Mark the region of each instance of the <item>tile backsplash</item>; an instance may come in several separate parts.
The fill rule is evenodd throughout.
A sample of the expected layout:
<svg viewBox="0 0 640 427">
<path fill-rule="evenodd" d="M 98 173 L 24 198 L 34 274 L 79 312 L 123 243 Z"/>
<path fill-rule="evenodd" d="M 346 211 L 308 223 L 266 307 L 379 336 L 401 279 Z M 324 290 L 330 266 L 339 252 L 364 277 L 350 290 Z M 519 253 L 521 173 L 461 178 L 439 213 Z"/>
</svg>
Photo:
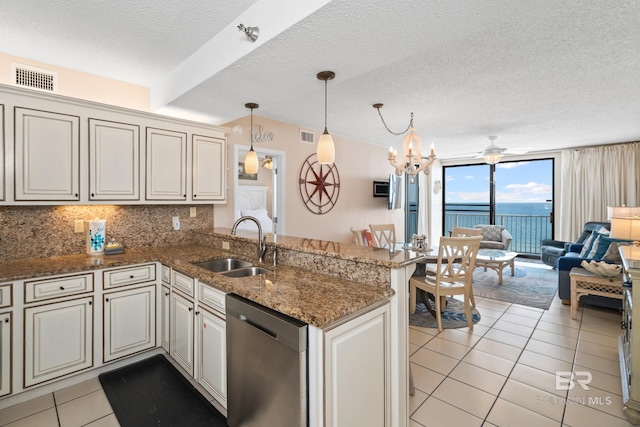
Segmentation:
<svg viewBox="0 0 640 427">
<path fill-rule="evenodd" d="M 190 206 L 174 205 L 87 205 L 83 206 L 0 206 L 0 261 L 10 261 L 28 258 L 39 258 L 65 255 L 82 254 L 86 252 L 86 233 L 74 233 L 74 224 L 76 220 L 105 219 L 107 242 L 113 238 L 126 248 L 155 247 L 170 244 L 191 243 L 191 231 L 208 232 L 213 231 L 213 205 L 196 205 L 196 217 L 190 217 Z M 182 228 L 176 232 L 171 225 L 173 216 L 179 216 Z"/>
</svg>

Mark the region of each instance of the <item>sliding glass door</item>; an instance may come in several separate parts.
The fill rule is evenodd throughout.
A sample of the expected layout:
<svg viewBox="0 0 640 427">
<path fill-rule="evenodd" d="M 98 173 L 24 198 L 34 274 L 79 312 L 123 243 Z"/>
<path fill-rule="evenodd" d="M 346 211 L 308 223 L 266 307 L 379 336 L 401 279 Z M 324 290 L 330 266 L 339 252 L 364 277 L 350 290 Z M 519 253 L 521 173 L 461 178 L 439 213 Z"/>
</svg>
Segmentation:
<svg viewBox="0 0 640 427">
<path fill-rule="evenodd" d="M 444 166 L 444 174 L 443 235 L 448 235 L 453 226 L 472 227 L 478 224 L 495 224 L 504 225 L 513 236 L 511 250 L 525 254 L 539 254 L 540 239 L 553 237 L 553 158 L 540 160 L 501 162 L 495 165 L 480 164 L 453 166 Z"/>
</svg>

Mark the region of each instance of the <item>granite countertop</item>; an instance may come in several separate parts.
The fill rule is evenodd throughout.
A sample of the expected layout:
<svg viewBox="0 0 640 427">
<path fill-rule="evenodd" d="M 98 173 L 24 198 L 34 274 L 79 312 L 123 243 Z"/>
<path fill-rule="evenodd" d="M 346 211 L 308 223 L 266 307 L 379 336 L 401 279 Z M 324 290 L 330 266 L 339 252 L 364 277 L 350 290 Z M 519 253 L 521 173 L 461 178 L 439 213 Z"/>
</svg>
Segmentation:
<svg viewBox="0 0 640 427">
<path fill-rule="evenodd" d="M 225 292 L 232 292 L 280 312 L 320 328 L 324 328 L 337 321 L 379 302 L 387 300 L 394 293 L 391 288 L 359 283 L 303 269 L 279 265 L 274 268 L 270 263 L 264 263 L 263 267 L 270 269 L 272 273 L 244 278 L 228 278 L 193 265 L 190 263 L 233 256 L 230 252 L 197 245 L 180 245 L 159 248 L 127 249 L 124 254 L 101 256 L 75 255 L 7 262 L 0 262 L 0 283 L 22 280 L 42 276 L 65 274 L 157 261 L 191 277 L 213 286 Z M 388 251 L 385 250 L 387 259 L 380 260 L 391 267 L 404 265 L 404 260 L 389 260 Z M 255 260 L 247 259 L 257 265 Z"/>
</svg>

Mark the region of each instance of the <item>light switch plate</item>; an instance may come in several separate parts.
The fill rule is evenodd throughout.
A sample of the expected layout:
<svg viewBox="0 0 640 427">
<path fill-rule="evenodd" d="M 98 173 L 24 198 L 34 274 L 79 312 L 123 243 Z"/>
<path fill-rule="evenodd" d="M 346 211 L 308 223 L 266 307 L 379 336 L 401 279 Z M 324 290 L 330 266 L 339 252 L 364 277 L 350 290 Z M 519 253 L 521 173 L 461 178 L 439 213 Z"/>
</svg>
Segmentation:
<svg viewBox="0 0 640 427">
<path fill-rule="evenodd" d="M 83 220 L 75 220 L 74 223 L 74 233 L 83 233 L 85 228 L 85 221 Z"/>
<path fill-rule="evenodd" d="M 230 248 L 229 242 L 223 241 L 222 244 L 222 249 L 225 250 L 229 250 Z"/>
<path fill-rule="evenodd" d="M 179 216 L 175 216 L 173 217 L 172 218 L 172 222 L 173 228 L 175 231 L 179 231 L 180 229 L 180 223 Z"/>
<path fill-rule="evenodd" d="M 190 207 L 190 217 L 196 217 L 196 207 Z"/>
</svg>

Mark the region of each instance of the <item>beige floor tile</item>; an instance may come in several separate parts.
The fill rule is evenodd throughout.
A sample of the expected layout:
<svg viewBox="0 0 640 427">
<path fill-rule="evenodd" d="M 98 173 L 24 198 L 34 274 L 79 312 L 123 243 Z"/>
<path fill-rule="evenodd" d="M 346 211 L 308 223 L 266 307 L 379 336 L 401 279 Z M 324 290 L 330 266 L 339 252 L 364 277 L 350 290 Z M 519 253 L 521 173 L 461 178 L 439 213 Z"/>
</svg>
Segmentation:
<svg viewBox="0 0 640 427">
<path fill-rule="evenodd" d="M 504 302 L 491 299 L 487 298 L 477 299 L 476 297 L 476 307 L 485 308 L 493 310 L 498 312 L 503 313 L 511 306 L 511 303 Z"/>
<path fill-rule="evenodd" d="M 426 400 L 429 395 L 418 389 L 416 389 L 415 392 L 414 396 L 409 396 L 409 414 L 412 415 Z"/>
<path fill-rule="evenodd" d="M 619 351 L 617 347 L 613 347 L 590 342 L 586 341 L 580 341 L 578 345 L 578 351 L 584 353 L 585 353 L 612 360 L 619 360 Z"/>
<path fill-rule="evenodd" d="M 553 323 L 559 325 L 576 329 L 580 329 L 580 319 L 571 319 L 570 312 L 565 314 L 565 313 L 558 314 L 549 312 L 545 312 L 541 317 L 541 320 L 546 322 Z"/>
<path fill-rule="evenodd" d="M 565 336 L 575 338 L 579 337 L 579 329 L 573 328 L 574 327 L 569 327 L 546 321 L 543 318 L 536 327 L 536 330 L 541 330 L 554 333 Z"/>
<path fill-rule="evenodd" d="M 467 330 L 463 331 L 459 329 L 445 329 L 437 336 L 440 338 L 460 344 L 469 347 L 473 347 L 481 338 L 481 336 L 474 335 L 468 328 L 464 328 Z"/>
<path fill-rule="evenodd" d="M 429 396 L 436 388 L 446 377 L 446 376 L 434 371 L 412 363 L 411 366 L 411 373 L 416 391 L 421 391 Z"/>
<path fill-rule="evenodd" d="M 499 397 L 529 410 L 557 421 L 561 423 L 564 410 L 564 398 L 548 392 L 509 378 L 501 392 Z"/>
<path fill-rule="evenodd" d="M 531 336 L 530 338 L 571 349 L 575 351 L 578 341 L 578 337 L 569 337 L 545 331 L 538 329 L 536 329 Z"/>
<path fill-rule="evenodd" d="M 8 427 L 58 427 L 58 420 L 55 408 L 51 408 L 45 410 L 21 419 L 6 425 Z"/>
<path fill-rule="evenodd" d="M 525 349 L 531 351 L 552 357 L 571 363 L 573 362 L 575 354 L 574 350 L 537 340 L 532 339 L 528 343 Z"/>
<path fill-rule="evenodd" d="M 589 371 L 592 376 L 592 380 L 589 385 L 614 394 L 621 395 L 622 391 L 621 380 L 620 376 L 613 375 L 602 372 L 596 370 L 592 370 L 586 367 L 579 365 L 574 365 L 574 371 Z"/>
<path fill-rule="evenodd" d="M 455 358 L 459 360 L 463 358 L 468 352 L 471 348 L 466 346 L 442 339 L 439 335 L 432 340 L 425 344 L 424 348 L 443 354 L 447 356 Z"/>
<path fill-rule="evenodd" d="M 432 394 L 432 396 L 484 420 L 496 398 L 496 396 L 464 383 L 451 378 L 447 378 L 442 382 Z"/>
<path fill-rule="evenodd" d="M 462 361 L 450 374 L 449 377 L 485 391 L 495 396 L 498 395 L 507 378 L 506 377 L 482 368 L 470 364 Z"/>
<path fill-rule="evenodd" d="M 453 426 L 478 427 L 482 426 L 483 420 L 434 397 L 430 397 L 413 415 L 411 418 L 423 425 L 431 427 L 449 427 Z"/>
<path fill-rule="evenodd" d="M 421 328 L 422 330 L 419 330 L 415 328 L 411 327 L 409 330 L 409 342 L 418 346 L 422 346 L 432 339 L 434 335 L 426 333 L 424 330 L 426 328 Z"/>
<path fill-rule="evenodd" d="M 578 384 L 568 393 L 568 399 L 573 402 L 577 402 L 616 417 L 623 419 L 626 419 L 622 409 L 624 407 L 622 396 L 603 390 L 596 388 L 591 383 L 587 386 L 590 390 L 586 390 Z"/>
<path fill-rule="evenodd" d="M 88 380 L 69 387 L 67 387 L 54 393 L 57 406 L 64 403 L 95 391 L 101 390 L 102 388 L 101 384 L 98 378 L 95 378 Z"/>
<path fill-rule="evenodd" d="M 4 425 L 29 416 L 46 410 L 51 408 L 55 408 L 55 403 L 52 392 L 40 397 L 32 399 L 28 401 L 8 407 L 0 411 L 0 425 Z"/>
<path fill-rule="evenodd" d="M 573 427 L 594 426 L 619 427 L 629 427 L 633 426 L 626 419 L 622 419 L 584 405 L 578 404 L 567 404 L 563 421 L 565 425 Z"/>
<path fill-rule="evenodd" d="M 559 423 L 556 421 L 503 399 L 499 398 L 494 405 L 486 420 L 498 426 L 536 427 L 558 427 Z"/>
<path fill-rule="evenodd" d="M 82 426 L 112 413 L 113 411 L 106 396 L 102 390 L 93 392 L 68 402 L 58 406 L 58 411 L 60 422 L 60 427 L 71 427 Z"/>
<path fill-rule="evenodd" d="M 411 419 L 409 421 L 409 427 L 424 427 L 424 425 L 417 422 Z"/>
<path fill-rule="evenodd" d="M 616 376 L 620 376 L 620 365 L 618 361 L 613 360 L 592 355 L 584 353 L 578 352 L 576 355 L 575 363 L 590 369 L 595 370 Z"/>
<path fill-rule="evenodd" d="M 527 350 L 524 350 L 518 362 L 525 365 L 553 374 L 559 371 L 571 371 L 572 364 L 561 360 Z"/>
<path fill-rule="evenodd" d="M 579 342 L 589 342 L 605 346 L 611 347 L 617 349 L 618 347 L 618 336 L 606 335 L 585 331 L 581 331 L 579 337 Z"/>
<path fill-rule="evenodd" d="M 476 345 L 474 349 L 482 351 L 514 362 L 517 361 L 522 351 L 521 348 L 516 347 L 496 341 L 489 339 L 485 337 L 480 340 Z"/>
<path fill-rule="evenodd" d="M 533 332 L 534 328 L 532 327 L 522 325 L 513 323 L 503 319 L 501 319 L 494 325 L 493 329 L 496 329 L 508 332 L 514 334 L 526 337 L 530 337 Z"/>
<path fill-rule="evenodd" d="M 459 361 L 457 359 L 446 356 L 428 349 L 422 348 L 415 353 L 410 357 L 410 361 L 414 363 L 442 374 L 447 376 Z"/>
<path fill-rule="evenodd" d="M 517 362 L 509 378 L 519 382 L 556 395 L 565 399 L 567 395 L 567 390 L 557 390 L 556 379 L 556 375 L 539 369 L 537 369 Z"/>
<path fill-rule="evenodd" d="M 414 353 L 419 349 L 422 347 L 412 343 L 409 343 L 409 355 L 413 354 Z"/>
<path fill-rule="evenodd" d="M 524 348 L 527 343 L 528 339 L 527 337 L 519 335 L 493 328 L 485 334 L 484 338 L 510 345 L 521 349 Z"/>
<path fill-rule="evenodd" d="M 114 414 L 110 414 L 106 416 L 90 423 L 85 426 L 86 427 L 120 427 L 120 425 L 115 415 Z"/>
<path fill-rule="evenodd" d="M 599 320 L 596 322 L 583 322 L 581 328 L 583 331 L 596 333 L 604 335 L 608 335 L 616 337 L 621 334 L 620 322 L 620 318 L 616 320 L 612 320 L 604 321 Z"/>
<path fill-rule="evenodd" d="M 470 329 L 466 328 L 460 328 L 464 330 L 466 329 L 467 330 L 474 335 L 478 336 L 482 336 L 486 334 L 491 328 L 491 326 L 488 326 L 480 324 L 475 324 L 473 328 Z"/>
<path fill-rule="evenodd" d="M 493 319 L 493 322 L 494 321 L 500 318 L 504 313 L 503 311 L 494 310 L 490 308 L 486 307 L 480 307 L 476 306 L 476 308 L 480 314 L 481 315 L 481 319 L 486 317 L 487 318 Z"/>
<path fill-rule="evenodd" d="M 508 376 L 513 367 L 515 362 L 475 349 L 472 349 L 462 361 L 504 376 Z"/>
<path fill-rule="evenodd" d="M 500 320 L 509 322 L 529 327 L 534 328 L 538 324 L 539 319 L 535 318 L 523 317 L 523 316 L 505 313 Z"/>
<path fill-rule="evenodd" d="M 508 314 L 517 315 L 521 316 L 528 317 L 535 319 L 540 319 L 543 313 L 543 310 L 530 307 L 522 306 L 513 304 L 505 313 Z"/>
</svg>

